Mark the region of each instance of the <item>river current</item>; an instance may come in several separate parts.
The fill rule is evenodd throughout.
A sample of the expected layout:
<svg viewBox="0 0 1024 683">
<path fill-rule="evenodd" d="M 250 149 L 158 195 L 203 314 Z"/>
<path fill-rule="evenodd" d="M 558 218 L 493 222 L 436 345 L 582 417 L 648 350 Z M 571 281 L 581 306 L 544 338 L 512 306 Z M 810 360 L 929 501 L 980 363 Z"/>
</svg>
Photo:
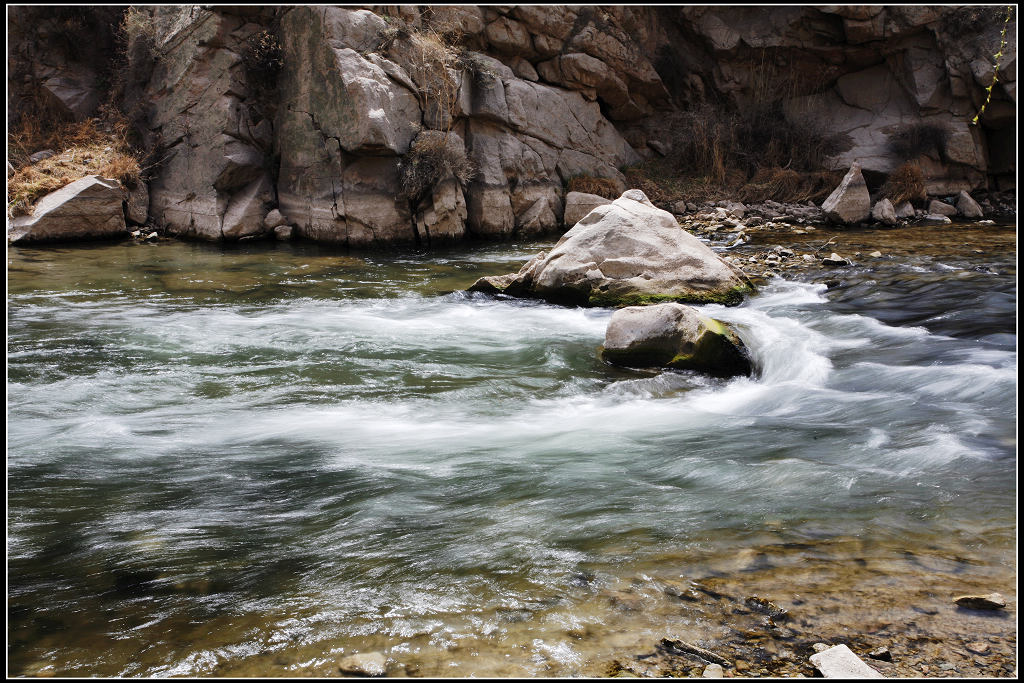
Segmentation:
<svg viewBox="0 0 1024 683">
<path fill-rule="evenodd" d="M 612 311 L 563 307 L 463 292 L 478 276 L 511 272 L 550 242 L 482 246 L 424 253 L 349 256 L 315 245 L 107 244 L 8 251 L 8 673 L 90 676 L 337 676 L 337 660 L 355 652 L 382 652 L 392 675 L 607 675 L 667 637 L 699 642 L 750 661 L 754 673 L 808 673 L 808 668 L 772 669 L 771 659 L 804 660 L 813 641 L 904 644 L 907 667 L 936 640 L 988 638 L 994 652 L 1016 648 L 1012 623 L 956 610 L 952 594 L 998 590 L 1016 607 L 1016 243 L 1012 228 L 953 226 L 946 245 L 899 251 L 900 230 L 846 235 L 888 255 L 838 270 L 769 280 L 740 307 L 703 306 L 705 313 L 731 323 L 751 350 L 757 370 L 753 377 L 719 381 L 690 373 L 613 369 L 596 356 Z M 790 610 L 790 621 L 770 631 L 745 599 L 755 593 Z M 967 654 L 953 658 L 949 674 L 1009 675 Z"/>
</svg>

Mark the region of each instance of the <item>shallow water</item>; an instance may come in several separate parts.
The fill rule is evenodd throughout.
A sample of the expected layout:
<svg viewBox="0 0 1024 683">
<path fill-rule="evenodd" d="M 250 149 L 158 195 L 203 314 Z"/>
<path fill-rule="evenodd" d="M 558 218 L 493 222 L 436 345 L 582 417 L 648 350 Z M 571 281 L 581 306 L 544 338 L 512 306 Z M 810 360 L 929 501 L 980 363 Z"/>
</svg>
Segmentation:
<svg viewBox="0 0 1024 683">
<path fill-rule="evenodd" d="M 897 231 L 849 233 L 843 239 L 887 247 L 887 257 L 833 272 L 773 280 L 739 308 L 702 307 L 735 327 L 756 358 L 756 376 L 725 381 L 684 373 L 612 369 L 596 357 L 611 310 L 568 308 L 460 292 L 480 275 L 509 272 L 550 243 L 487 246 L 421 254 L 348 256 L 312 245 L 260 245 L 231 249 L 177 242 L 8 250 L 8 469 L 9 673 L 120 676 L 211 675 L 337 675 L 337 659 L 354 652 L 384 651 L 391 675 L 603 675 L 667 637 L 697 641 L 780 672 L 771 659 L 806 660 L 805 647 L 824 638 L 872 640 L 864 621 L 876 619 L 927 640 L 990 637 L 994 654 L 980 662 L 968 655 L 944 673 L 1000 675 L 1016 644 L 1013 624 L 951 607 L 952 594 L 1000 590 L 1015 617 L 1016 245 L 1012 229 L 955 226 L 940 240 Z M 770 633 L 743 600 L 756 591 L 800 616 Z M 926 646 L 907 646 L 906 667 L 925 657 Z M 915 237 L 928 245 L 897 251 Z"/>
</svg>

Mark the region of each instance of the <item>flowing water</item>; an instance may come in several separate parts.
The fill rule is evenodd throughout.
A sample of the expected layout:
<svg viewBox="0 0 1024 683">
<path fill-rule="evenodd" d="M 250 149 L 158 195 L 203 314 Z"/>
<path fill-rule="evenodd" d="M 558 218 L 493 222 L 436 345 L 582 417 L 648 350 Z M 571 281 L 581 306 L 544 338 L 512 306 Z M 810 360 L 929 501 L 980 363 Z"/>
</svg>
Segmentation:
<svg viewBox="0 0 1024 683">
<path fill-rule="evenodd" d="M 383 652 L 391 675 L 603 675 L 642 665 L 662 637 L 683 638 L 749 661 L 751 674 L 807 672 L 808 645 L 822 639 L 861 645 L 890 644 L 902 673 L 1007 675 L 1015 669 L 1016 244 L 1013 229 L 953 226 L 941 242 L 898 231 L 847 234 L 849 246 L 886 247 L 888 257 L 845 268 L 830 290 L 813 274 L 771 281 L 740 307 L 705 306 L 705 312 L 733 324 L 756 359 L 756 376 L 731 380 L 607 367 L 595 355 L 611 313 L 463 293 L 479 275 L 509 272 L 550 243 L 487 246 L 423 254 L 346 256 L 313 245 L 256 245 L 231 249 L 175 242 L 8 250 L 8 672 L 14 675 L 125 676 L 211 675 L 248 676 L 338 675 L 338 659 L 357 652 Z M 994 590 L 1009 598 L 1008 614 L 985 615 L 952 606 L 956 593 Z M 755 593 L 790 610 L 787 623 L 771 624 L 745 599 Z M 985 656 L 967 654 L 962 644 L 981 638 L 991 649 Z M 940 641 L 948 651 L 939 670 L 929 649 Z"/>
</svg>

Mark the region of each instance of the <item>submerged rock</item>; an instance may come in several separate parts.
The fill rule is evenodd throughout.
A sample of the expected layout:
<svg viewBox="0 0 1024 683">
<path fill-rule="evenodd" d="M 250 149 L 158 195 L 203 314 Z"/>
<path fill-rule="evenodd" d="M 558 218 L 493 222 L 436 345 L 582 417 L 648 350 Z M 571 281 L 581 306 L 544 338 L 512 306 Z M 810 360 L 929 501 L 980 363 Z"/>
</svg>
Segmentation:
<svg viewBox="0 0 1024 683">
<path fill-rule="evenodd" d="M 1006 601 L 1000 593 L 992 593 L 987 595 L 965 595 L 954 598 L 954 601 L 958 606 L 971 609 L 988 610 L 1004 609 L 1006 605 Z"/>
<path fill-rule="evenodd" d="M 883 676 L 865 663 L 845 645 L 841 644 L 818 652 L 810 657 L 810 661 L 824 678 L 883 678 Z"/>
<path fill-rule="evenodd" d="M 729 377 L 739 375 L 750 375 L 752 370 L 748 351 L 737 335 L 723 323 L 702 315 L 691 307 L 673 303 L 650 306 L 627 307 L 616 311 L 609 322 L 601 356 L 610 363 L 638 367 L 666 367 L 698 371 L 716 376 Z"/>
<path fill-rule="evenodd" d="M 854 163 L 839 185 L 822 204 L 821 208 L 829 220 L 833 222 L 848 225 L 858 223 L 867 219 L 871 214 L 871 200 L 859 163 Z"/>
<path fill-rule="evenodd" d="M 29 216 L 20 216 L 10 221 L 8 229 L 8 239 L 11 244 L 52 241 L 112 238 L 127 236 L 123 204 L 127 195 L 117 180 L 92 175 L 78 180 L 42 198 Z"/>
<path fill-rule="evenodd" d="M 753 291 L 753 286 L 743 272 L 725 261 L 698 239 L 681 228 L 671 214 L 654 206 L 641 191 L 633 189 L 626 192 L 612 203 L 594 208 L 562 237 L 548 254 L 541 253 L 515 274 L 480 278 L 469 290 L 538 298 L 561 304 L 591 306 L 629 306 L 673 301 L 677 302 L 739 304 L 745 294 Z"/>
<path fill-rule="evenodd" d="M 369 677 L 377 677 L 384 676 L 386 672 L 386 658 L 382 653 L 376 652 L 369 652 L 351 655 L 344 658 L 339 661 L 339 670 L 343 673 L 351 675 Z"/>
</svg>

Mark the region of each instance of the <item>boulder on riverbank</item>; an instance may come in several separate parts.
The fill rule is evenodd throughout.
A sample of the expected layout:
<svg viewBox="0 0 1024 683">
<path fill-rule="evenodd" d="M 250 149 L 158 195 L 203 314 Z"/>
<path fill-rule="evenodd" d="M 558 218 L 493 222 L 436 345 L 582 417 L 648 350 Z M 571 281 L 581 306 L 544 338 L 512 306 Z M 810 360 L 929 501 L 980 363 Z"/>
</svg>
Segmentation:
<svg viewBox="0 0 1024 683">
<path fill-rule="evenodd" d="M 470 290 L 544 299 L 553 303 L 588 306 L 626 306 L 670 302 L 738 304 L 753 287 L 746 275 L 725 261 L 698 239 L 681 228 L 671 214 L 654 206 L 640 190 L 627 190 L 615 201 L 592 210 L 564 235 L 549 253 L 541 253 L 515 274 L 483 277 L 471 286 Z"/>
<path fill-rule="evenodd" d="M 117 180 L 92 175 L 80 179 L 44 197 L 38 202 L 31 215 L 17 217 L 11 220 L 8 227 L 8 240 L 10 244 L 24 244 L 37 242 L 100 239 L 127 236 L 123 203 L 127 198 L 125 190 Z"/>
<path fill-rule="evenodd" d="M 872 205 L 869 192 L 859 164 L 855 162 L 844 177 L 840 184 L 820 206 L 831 222 L 847 225 L 855 224 L 866 220 L 871 214 Z"/>
<path fill-rule="evenodd" d="M 609 363 L 637 367 L 663 367 L 692 370 L 722 377 L 741 375 L 749 376 L 752 370 L 748 351 L 737 335 L 723 323 L 703 315 L 691 307 L 673 303 L 651 306 L 638 306 L 622 308 L 614 313 L 607 327 L 602 356 Z"/>
</svg>

